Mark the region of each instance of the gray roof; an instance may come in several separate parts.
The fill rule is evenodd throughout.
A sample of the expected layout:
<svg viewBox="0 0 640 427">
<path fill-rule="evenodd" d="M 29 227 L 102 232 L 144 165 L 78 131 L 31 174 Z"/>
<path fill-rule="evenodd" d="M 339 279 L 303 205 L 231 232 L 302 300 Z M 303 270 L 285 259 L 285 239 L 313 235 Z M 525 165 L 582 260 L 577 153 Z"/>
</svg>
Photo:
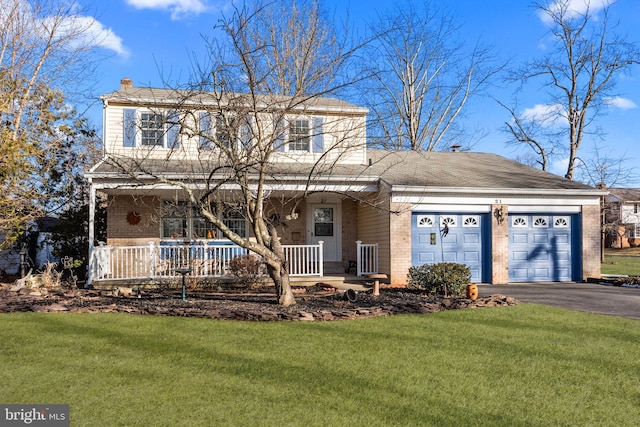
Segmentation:
<svg viewBox="0 0 640 427">
<path fill-rule="evenodd" d="M 640 188 L 612 188 L 614 187 L 608 189 L 611 195 L 612 195 L 624 202 L 630 203 L 631 202 L 640 202 Z"/>
<path fill-rule="evenodd" d="M 377 182 L 381 180 L 394 188 L 404 187 L 409 189 L 470 190 L 526 190 L 543 191 L 570 190 L 594 194 L 603 192 L 587 185 L 536 169 L 494 154 L 470 152 L 425 152 L 368 150 L 369 163 L 362 165 L 338 165 L 314 171 L 314 180 L 338 182 L 360 181 Z M 213 170 L 215 164 L 204 165 L 199 161 L 187 162 L 183 161 L 145 160 L 145 167 L 151 171 L 178 175 L 183 174 L 194 174 L 191 176 L 202 176 L 202 170 Z M 309 174 L 312 165 L 306 164 L 274 162 L 270 166 L 269 173 L 275 181 L 294 181 L 298 178 L 304 181 Z M 118 177 L 125 178 L 118 167 L 106 162 L 98 165 L 88 176 L 101 177 Z"/>
<path fill-rule="evenodd" d="M 102 100 L 111 103 L 118 103 L 149 106 L 160 105 L 187 107 L 191 108 L 208 106 L 213 108 L 230 105 L 246 105 L 253 101 L 249 94 L 241 94 L 229 93 L 223 94 L 191 90 L 142 87 L 121 87 L 120 89 L 101 96 Z M 287 96 L 268 94 L 256 95 L 255 101 L 262 109 L 273 110 L 283 109 L 288 110 L 315 111 L 331 111 L 364 115 L 368 113 L 368 109 L 335 98 L 314 96 L 307 99 L 303 97 L 294 98 Z"/>
<path fill-rule="evenodd" d="M 370 150 L 369 155 L 373 161 L 373 167 L 384 181 L 394 186 L 414 186 L 472 188 L 517 189 L 550 189 L 594 190 L 590 186 L 555 175 L 491 153 L 463 152 L 420 152 L 408 151 L 390 152 L 379 150 Z"/>
</svg>

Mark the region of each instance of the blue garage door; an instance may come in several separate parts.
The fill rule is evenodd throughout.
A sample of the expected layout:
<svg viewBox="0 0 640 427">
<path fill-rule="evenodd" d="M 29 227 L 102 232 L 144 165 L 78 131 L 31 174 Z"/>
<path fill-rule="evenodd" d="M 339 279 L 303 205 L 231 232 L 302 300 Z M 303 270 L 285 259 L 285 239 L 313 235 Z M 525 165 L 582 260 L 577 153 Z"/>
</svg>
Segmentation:
<svg viewBox="0 0 640 427">
<path fill-rule="evenodd" d="M 467 265 L 470 269 L 472 274 L 471 282 L 482 283 L 485 277 L 483 261 L 483 237 L 488 234 L 482 232 L 487 221 L 484 214 L 441 214 L 414 212 L 412 216 L 412 266 L 442 262 L 454 262 Z"/>
<path fill-rule="evenodd" d="M 574 234 L 579 227 L 575 224 L 577 217 L 570 215 L 556 215 L 514 214 L 509 216 L 509 282 L 571 281 L 574 267 L 574 256 L 580 251 L 573 247 L 576 241 Z"/>
</svg>

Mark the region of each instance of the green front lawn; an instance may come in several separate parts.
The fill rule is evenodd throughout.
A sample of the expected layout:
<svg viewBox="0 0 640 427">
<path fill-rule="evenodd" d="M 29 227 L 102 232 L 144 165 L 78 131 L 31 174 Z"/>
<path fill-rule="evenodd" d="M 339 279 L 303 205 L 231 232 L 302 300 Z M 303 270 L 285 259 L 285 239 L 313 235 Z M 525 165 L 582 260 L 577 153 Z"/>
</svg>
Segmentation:
<svg viewBox="0 0 640 427">
<path fill-rule="evenodd" d="M 605 263 L 601 264 L 601 274 L 616 274 L 634 276 L 640 276 L 640 248 L 627 248 L 623 249 L 605 249 Z"/>
<path fill-rule="evenodd" d="M 0 315 L 0 403 L 69 403 L 72 426 L 160 426 L 267 425 L 271 426 L 480 425 L 599 425 L 636 425 L 640 417 L 638 398 L 640 325 L 638 321 L 524 304 L 513 307 L 451 311 L 425 315 L 408 315 L 352 321 L 304 323 L 256 323 L 115 314 L 54 314 L 20 313 Z"/>
<path fill-rule="evenodd" d="M 632 256 L 605 256 L 605 263 L 601 264 L 601 274 L 619 274 L 633 276 L 640 276 L 640 257 Z"/>
</svg>

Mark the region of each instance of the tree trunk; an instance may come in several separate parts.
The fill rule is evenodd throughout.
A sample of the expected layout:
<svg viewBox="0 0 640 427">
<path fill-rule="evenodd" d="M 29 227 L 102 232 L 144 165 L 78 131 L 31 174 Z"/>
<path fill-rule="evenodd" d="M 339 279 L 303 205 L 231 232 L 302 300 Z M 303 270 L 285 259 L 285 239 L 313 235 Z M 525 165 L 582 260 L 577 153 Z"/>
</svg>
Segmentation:
<svg viewBox="0 0 640 427">
<path fill-rule="evenodd" d="M 275 268 L 269 264 L 267 264 L 267 272 L 274 283 L 279 306 L 288 306 L 295 305 L 296 303 L 290 284 L 290 280 L 287 268 L 286 267 L 286 260 L 277 268 Z"/>
</svg>

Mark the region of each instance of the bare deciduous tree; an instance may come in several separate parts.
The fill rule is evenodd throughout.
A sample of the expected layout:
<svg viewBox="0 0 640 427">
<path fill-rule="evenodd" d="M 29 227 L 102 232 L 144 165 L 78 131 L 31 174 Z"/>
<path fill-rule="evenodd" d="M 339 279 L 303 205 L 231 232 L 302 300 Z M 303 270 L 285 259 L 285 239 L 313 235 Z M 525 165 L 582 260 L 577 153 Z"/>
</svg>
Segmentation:
<svg viewBox="0 0 640 427">
<path fill-rule="evenodd" d="M 529 82 L 541 82 L 549 98 L 543 109 L 545 114 L 523 114 L 507 107 L 514 120 L 507 124 L 507 130 L 513 137 L 513 142 L 527 145 L 540 156 L 540 164 L 544 167 L 548 162 L 549 152 L 567 153 L 569 159 L 565 178 L 574 179 L 578 152 L 590 126 L 596 119 L 604 114 L 603 107 L 608 106 L 615 95 L 616 78 L 640 62 L 640 52 L 637 45 L 614 33 L 615 28 L 610 21 L 610 9 L 615 2 L 606 3 L 600 12 L 592 9 L 588 0 L 583 3 L 566 0 L 555 0 L 534 4 L 540 15 L 550 26 L 549 35 L 554 47 L 544 56 L 511 73 L 511 80 L 523 85 Z M 577 10 L 576 5 L 585 7 Z"/>
<path fill-rule="evenodd" d="M 368 95 L 367 104 L 371 109 L 370 132 L 374 141 L 385 148 L 432 151 L 439 147 L 457 144 L 469 145 L 469 137 L 458 124 L 467 101 L 488 85 L 490 80 L 502 67 L 495 64 L 491 49 L 478 43 L 469 50 L 458 38 L 457 33 L 460 27 L 447 11 L 425 2 L 421 9 L 410 3 L 405 7 L 398 6 L 393 11 L 379 17 L 379 22 L 372 26 L 376 36 L 372 47 L 370 64 L 376 71 L 375 76 L 366 91 Z"/>
<path fill-rule="evenodd" d="M 310 193 L 327 191 L 340 192 L 330 182 L 342 158 L 354 150 L 364 154 L 366 109 L 358 108 L 355 116 L 347 110 L 355 106 L 326 98 L 354 82 L 343 72 L 356 50 L 337 39 L 330 24 L 323 19 L 319 1 L 291 1 L 258 3 L 234 8 L 231 15 L 222 19 L 218 28 L 224 37 L 208 41 L 209 55 L 196 66 L 191 84 L 173 92 L 174 101 L 163 99 L 164 109 L 168 106 L 174 110 L 173 123 L 180 126 L 181 133 L 200 145 L 196 161 L 175 162 L 181 148 L 177 148 L 159 166 L 148 158 L 130 159 L 112 156 L 110 161 L 136 179 L 153 181 L 180 188 L 192 206 L 230 241 L 259 255 L 266 265 L 268 274 L 274 282 L 279 305 L 296 304 L 289 281 L 289 269 L 279 237 L 289 220 L 297 218 L 300 204 Z M 224 220 L 220 208 L 224 204 L 238 210 L 251 227 L 251 237 L 242 235 Z M 310 118 L 308 138 L 295 139 L 298 124 L 291 118 L 304 117 L 307 111 Z M 345 106 L 343 114 L 326 114 L 321 127 L 316 125 L 312 117 L 328 110 L 326 102 Z M 306 159 L 294 154 L 286 161 L 285 145 L 302 144 L 294 149 L 307 152 Z M 322 150 L 312 149 L 317 137 L 325 134 Z M 167 177 L 169 167 L 174 173 Z"/>
</svg>

